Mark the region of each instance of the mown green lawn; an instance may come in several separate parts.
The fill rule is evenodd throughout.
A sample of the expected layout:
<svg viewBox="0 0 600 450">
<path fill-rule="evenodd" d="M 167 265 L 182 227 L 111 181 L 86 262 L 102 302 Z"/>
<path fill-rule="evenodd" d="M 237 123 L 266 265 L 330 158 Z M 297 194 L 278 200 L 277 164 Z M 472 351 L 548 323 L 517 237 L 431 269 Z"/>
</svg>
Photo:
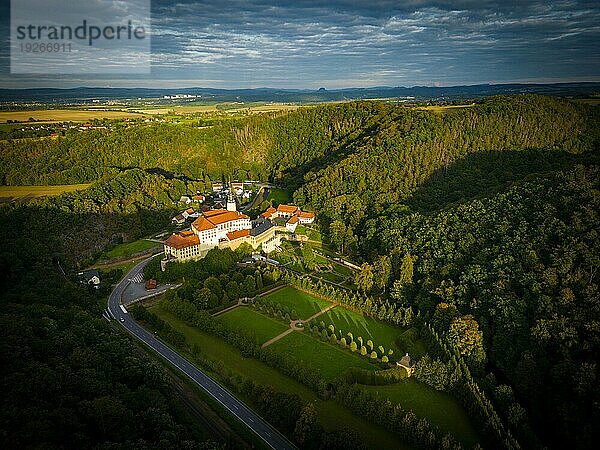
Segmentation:
<svg viewBox="0 0 600 450">
<path fill-rule="evenodd" d="M 344 335 L 351 331 L 356 341 L 360 335 L 362 337 L 365 344 L 369 339 L 373 341 L 375 347 L 382 345 L 386 352 L 391 348 L 396 352 L 401 349 L 396 346 L 396 341 L 404 330 L 392 326 L 369 317 L 363 316 L 338 306 L 315 319 L 315 323 L 324 322 L 326 326 L 333 324 L 336 330 L 336 334 L 340 335 L 340 329 Z"/>
<path fill-rule="evenodd" d="M 259 361 L 242 356 L 239 350 L 213 335 L 201 331 L 188 325 L 171 314 L 164 311 L 158 305 L 148 308 L 154 313 L 184 335 L 188 346 L 199 345 L 202 357 L 216 361 L 221 361 L 224 367 L 233 372 L 250 378 L 263 385 L 270 385 L 279 391 L 298 394 L 305 402 L 313 402 L 324 427 L 328 431 L 350 428 L 356 431 L 365 442 L 367 448 L 374 448 L 384 450 L 405 450 L 409 447 L 402 442 L 401 438 L 387 431 L 372 425 L 350 411 L 331 400 L 324 401 L 317 397 L 315 393 L 307 387 L 296 381 L 282 374 L 275 369 Z"/>
<path fill-rule="evenodd" d="M 247 330 L 253 333 L 256 337 L 259 345 L 287 330 L 289 327 L 282 323 L 259 313 L 249 307 L 242 306 L 214 318 L 233 329 L 238 329 Z"/>
<path fill-rule="evenodd" d="M 361 368 L 369 370 L 376 370 L 378 367 L 370 362 L 365 358 L 346 350 L 312 337 L 308 332 L 293 332 L 270 345 L 268 348 L 288 354 L 293 354 L 299 360 L 319 371 L 324 378 L 328 379 L 332 379 L 342 374 L 348 369 L 352 367 Z"/>
<path fill-rule="evenodd" d="M 346 280 L 345 279 L 345 278 L 335 273 L 327 271 L 321 271 L 323 272 L 318 272 L 314 273 L 314 275 L 320 278 L 337 283 L 341 283 Z"/>
<path fill-rule="evenodd" d="M 335 263 L 333 263 L 333 271 L 334 271 L 339 274 L 346 277 L 351 276 L 353 276 L 355 272 L 351 269 L 348 267 Z"/>
<path fill-rule="evenodd" d="M 308 294 L 289 286 L 283 288 L 262 297 L 263 301 L 288 307 L 290 310 L 293 309 L 297 312 L 299 318 L 306 319 L 321 310 L 330 305 L 331 303 Z"/>
<path fill-rule="evenodd" d="M 103 253 L 99 259 L 103 260 L 111 259 L 129 256 L 136 253 L 155 247 L 160 246 L 160 244 L 156 242 L 150 241 L 144 239 L 140 239 L 135 241 L 118 245 L 109 251 Z"/>
<path fill-rule="evenodd" d="M 288 203 L 289 201 L 289 197 L 286 191 L 282 190 L 283 189 L 270 188 L 268 193 L 267 200 L 272 200 L 276 205 Z"/>
<path fill-rule="evenodd" d="M 400 404 L 404 409 L 412 409 L 417 416 L 427 418 L 431 424 L 436 425 L 444 431 L 452 434 L 467 448 L 472 447 L 478 440 L 477 434 L 464 410 L 455 398 L 446 393 L 437 391 L 425 384 L 416 381 L 411 378 L 400 383 L 386 386 L 360 386 L 365 390 L 374 394 L 383 399 L 388 399 L 393 402 Z"/>
</svg>

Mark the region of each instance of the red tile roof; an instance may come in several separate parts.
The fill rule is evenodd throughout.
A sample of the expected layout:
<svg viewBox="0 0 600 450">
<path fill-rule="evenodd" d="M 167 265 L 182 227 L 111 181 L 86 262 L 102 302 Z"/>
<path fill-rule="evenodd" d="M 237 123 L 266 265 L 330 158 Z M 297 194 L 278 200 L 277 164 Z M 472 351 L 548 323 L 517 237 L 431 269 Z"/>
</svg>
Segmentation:
<svg viewBox="0 0 600 450">
<path fill-rule="evenodd" d="M 277 211 L 287 213 L 294 213 L 299 209 L 297 206 L 293 205 L 280 204 L 277 208 Z"/>
<path fill-rule="evenodd" d="M 271 207 L 269 207 L 266 211 L 261 214 L 261 217 L 266 218 L 270 218 L 274 212 L 275 213 L 277 211 L 275 208 Z"/>
<path fill-rule="evenodd" d="M 202 213 L 203 214 L 191 224 L 196 231 L 202 231 L 214 228 L 218 225 L 227 222 L 242 219 L 248 219 L 250 217 L 237 211 L 217 210 L 212 210 Z"/>
<path fill-rule="evenodd" d="M 250 230 L 248 229 L 242 229 L 244 230 L 239 230 L 227 233 L 227 238 L 231 241 L 240 238 L 245 237 L 250 235 Z"/>
<path fill-rule="evenodd" d="M 297 215 L 293 215 L 288 221 L 287 223 L 293 224 L 298 223 L 299 219 Z"/>
<path fill-rule="evenodd" d="M 173 248 L 177 249 L 181 249 L 197 245 L 199 245 L 199 240 L 197 235 L 190 231 L 178 233 L 172 235 L 166 240 L 164 241 L 164 245 Z"/>
<path fill-rule="evenodd" d="M 298 211 L 297 214 L 300 218 L 308 219 L 313 218 L 315 217 L 315 213 L 313 212 Z"/>
</svg>

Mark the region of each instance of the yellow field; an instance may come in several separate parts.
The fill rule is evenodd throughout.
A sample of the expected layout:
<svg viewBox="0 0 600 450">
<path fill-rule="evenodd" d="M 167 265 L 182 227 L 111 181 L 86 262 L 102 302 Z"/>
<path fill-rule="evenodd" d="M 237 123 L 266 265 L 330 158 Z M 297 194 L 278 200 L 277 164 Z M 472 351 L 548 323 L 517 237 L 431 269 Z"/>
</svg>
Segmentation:
<svg viewBox="0 0 600 450">
<path fill-rule="evenodd" d="M 85 110 L 75 109 L 71 110 L 67 109 L 52 109 L 48 110 L 12 111 L 0 111 L 0 123 L 5 123 L 9 120 L 15 120 L 21 122 L 27 122 L 29 118 L 33 118 L 40 122 L 47 123 L 52 123 L 64 121 L 83 122 L 89 121 L 95 119 L 119 119 L 131 117 L 143 117 L 143 115 L 135 112 L 111 110 Z"/>
<path fill-rule="evenodd" d="M 91 185 L 89 184 L 77 184 L 75 185 L 36 186 L 0 186 L 0 202 L 20 201 L 38 197 L 58 195 L 67 192 L 85 189 Z"/>
<path fill-rule="evenodd" d="M 187 106 L 171 106 L 159 107 L 148 109 L 136 109 L 135 111 L 145 114 L 156 115 L 162 115 L 166 114 L 181 115 L 190 114 L 200 112 L 216 112 L 217 110 L 216 105 L 191 105 Z"/>
<path fill-rule="evenodd" d="M 233 111 L 241 111 L 248 110 L 252 112 L 262 112 L 285 111 L 289 111 L 298 109 L 301 106 L 290 104 L 269 104 L 265 105 L 253 106 L 244 107 L 243 105 L 238 108 L 233 109 Z"/>
<path fill-rule="evenodd" d="M 286 111 L 298 109 L 299 105 L 280 103 L 257 105 L 250 104 L 220 103 L 221 104 L 203 105 L 188 105 L 167 107 L 169 106 L 147 109 L 136 109 L 137 112 L 146 114 L 159 115 L 163 114 L 182 115 L 197 113 L 218 112 L 226 113 L 251 112 L 261 113 L 260 112 Z"/>
<path fill-rule="evenodd" d="M 428 110 L 436 113 L 440 113 L 450 109 L 463 108 L 467 108 L 475 106 L 475 102 L 471 104 L 457 105 L 438 105 L 424 106 L 416 107 L 416 109 L 423 110 Z"/>
</svg>

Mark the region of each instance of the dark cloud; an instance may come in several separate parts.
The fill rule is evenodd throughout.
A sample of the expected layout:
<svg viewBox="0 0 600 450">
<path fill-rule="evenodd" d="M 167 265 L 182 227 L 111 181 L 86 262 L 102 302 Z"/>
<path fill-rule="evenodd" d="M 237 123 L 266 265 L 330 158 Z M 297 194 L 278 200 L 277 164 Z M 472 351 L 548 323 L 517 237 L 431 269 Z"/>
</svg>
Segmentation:
<svg viewBox="0 0 600 450">
<path fill-rule="evenodd" d="M 573 1 L 458 1 L 378 0 L 360 2 L 348 0 L 328 1 L 241 1 L 160 1 L 152 1 L 153 23 L 153 73 L 147 78 L 105 80 L 98 77 L 95 83 L 138 85 L 242 87 L 272 86 L 277 87 L 335 87 L 383 85 L 450 84 L 526 81 L 600 80 L 600 9 L 597 2 Z M 1 78 L 4 85 L 29 81 L 5 75 Z M 67 78 L 56 84 L 82 82 Z"/>
</svg>

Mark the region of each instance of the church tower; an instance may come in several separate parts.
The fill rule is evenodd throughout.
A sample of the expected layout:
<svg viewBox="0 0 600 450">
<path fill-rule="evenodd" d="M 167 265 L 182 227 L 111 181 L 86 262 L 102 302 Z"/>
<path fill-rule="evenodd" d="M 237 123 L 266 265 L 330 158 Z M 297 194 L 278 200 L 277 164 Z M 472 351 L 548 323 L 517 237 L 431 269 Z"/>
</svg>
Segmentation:
<svg viewBox="0 0 600 450">
<path fill-rule="evenodd" d="M 233 187 L 232 187 L 231 183 L 230 183 L 228 196 L 226 208 L 229 211 L 235 211 L 237 210 L 236 199 Z"/>
</svg>

